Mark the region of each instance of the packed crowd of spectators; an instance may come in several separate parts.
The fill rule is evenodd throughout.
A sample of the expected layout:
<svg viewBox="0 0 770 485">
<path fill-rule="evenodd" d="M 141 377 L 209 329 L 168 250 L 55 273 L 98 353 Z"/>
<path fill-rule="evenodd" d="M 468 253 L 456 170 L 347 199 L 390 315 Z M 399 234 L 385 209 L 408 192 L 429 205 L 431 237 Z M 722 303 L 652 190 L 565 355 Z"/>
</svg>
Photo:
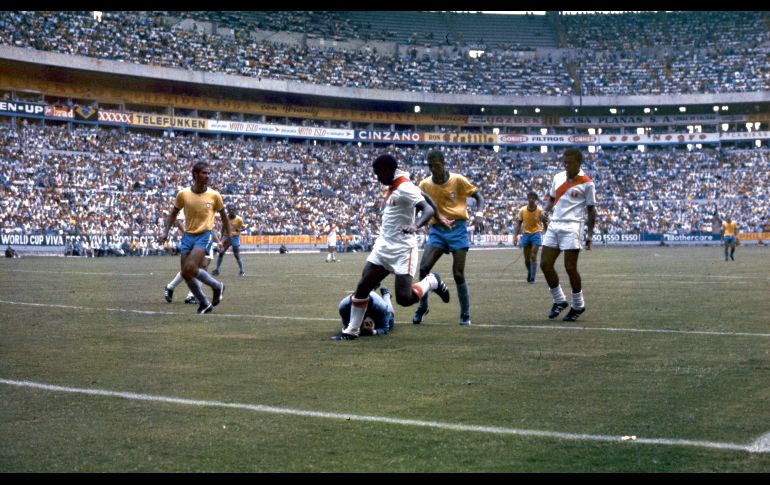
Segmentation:
<svg viewBox="0 0 770 485">
<path fill-rule="evenodd" d="M 707 46 L 723 46 L 739 47 L 745 45 L 758 45 L 770 41 L 770 36 L 766 24 L 768 17 L 767 12 L 755 11 L 711 11 L 661 12 L 639 12 L 616 14 L 584 14 L 560 16 L 560 21 L 564 27 L 569 46 L 597 51 L 628 51 L 649 48 L 660 49 L 662 45 L 691 50 Z"/>
<path fill-rule="evenodd" d="M 164 27 L 154 18 L 126 12 L 107 12 L 101 23 L 80 12 L 4 12 L 0 13 L 0 43 L 76 55 L 200 71 L 216 72 L 277 80 L 288 80 L 333 86 L 447 93 L 512 95 L 545 94 L 558 95 L 571 91 L 571 81 L 565 65 L 560 59 L 523 59 L 506 52 L 476 60 L 461 56 L 450 58 L 420 57 L 409 51 L 395 57 L 382 55 L 369 48 L 359 51 L 346 51 L 331 47 L 322 49 L 242 40 L 192 31 Z"/>
<path fill-rule="evenodd" d="M 425 160 L 428 146 L 360 147 L 353 143 L 320 145 L 182 136 L 170 137 L 129 131 L 124 134 L 117 130 L 22 124 L 15 127 L 2 123 L 0 127 L 0 231 L 30 234 L 94 234 L 129 237 L 158 236 L 177 190 L 190 184 L 192 163 L 201 160 L 209 161 L 212 168 L 211 186 L 222 193 L 227 204 L 233 204 L 248 224 L 243 234 L 320 234 L 327 223 L 335 222 L 348 233 L 370 239 L 376 234 L 380 223 L 379 204 L 383 188 L 373 176 L 369 164 L 384 150 L 392 152 L 417 181 L 429 175 Z M 770 221 L 768 206 L 770 154 L 766 149 L 736 150 L 705 149 L 694 151 L 666 149 L 646 152 L 611 150 L 585 155 L 584 168 L 596 182 L 598 197 L 598 231 L 610 234 L 646 231 L 685 234 L 694 231 L 711 232 L 714 221 L 732 214 L 743 232 L 762 232 Z M 498 152 L 482 148 L 451 147 L 445 150 L 450 170 L 461 172 L 480 188 L 486 200 L 484 233 L 512 234 L 516 209 L 526 203 L 526 193 L 531 189 L 545 197 L 553 174 L 563 169 L 557 153 L 544 154 L 518 151 Z"/>
<path fill-rule="evenodd" d="M 0 44 L 128 62 L 278 80 L 287 80 L 332 86 L 440 93 L 526 96 L 531 95 L 559 96 L 575 93 L 576 80 L 583 95 L 631 95 L 761 91 L 770 89 L 770 72 L 767 68 L 770 45 L 763 15 L 755 12 L 714 12 L 667 14 L 655 23 L 659 28 L 650 32 L 636 24 L 635 16 L 561 16 L 573 45 L 558 54 L 553 51 L 532 58 L 504 49 L 492 50 L 475 60 L 462 50 L 450 55 L 429 56 L 412 49 L 402 49 L 394 56 L 382 54 L 369 47 L 352 51 L 333 47 L 321 48 L 257 41 L 237 36 L 229 37 L 165 26 L 157 16 L 128 12 L 106 12 L 100 23 L 85 12 L 47 12 L 5 11 L 0 14 Z M 276 23 L 266 27 L 285 28 L 285 24 L 297 21 L 293 12 L 274 12 Z M 340 32 L 347 32 L 344 21 L 337 19 L 329 25 L 340 25 Z M 634 47 L 640 42 L 650 48 L 640 49 Z"/>
</svg>

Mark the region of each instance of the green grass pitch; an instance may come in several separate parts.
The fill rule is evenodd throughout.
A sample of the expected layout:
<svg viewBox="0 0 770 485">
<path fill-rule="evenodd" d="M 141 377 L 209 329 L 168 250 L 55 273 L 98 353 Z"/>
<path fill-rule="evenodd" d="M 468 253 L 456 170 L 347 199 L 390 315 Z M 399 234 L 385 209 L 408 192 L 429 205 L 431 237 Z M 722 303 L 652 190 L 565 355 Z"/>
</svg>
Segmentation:
<svg viewBox="0 0 770 485">
<path fill-rule="evenodd" d="M 178 257 L 80 259 L 44 257 L 0 260 L 0 471 L 241 471 L 350 472 L 354 471 L 539 472 L 573 471 L 672 472 L 769 472 L 770 418 L 770 249 L 739 246 L 735 262 L 725 262 L 720 247 L 598 247 L 579 256 L 587 310 L 575 324 L 546 319 L 551 302 L 542 274 L 529 286 L 518 250 L 470 251 L 466 271 L 472 298 L 472 326 L 461 328 L 449 255 L 436 266 L 451 288 L 450 304 L 431 297 L 431 311 L 423 325 L 411 325 L 412 308 L 397 307 L 394 333 L 345 343 L 328 340 L 338 329 L 337 303 L 357 283 L 366 254 L 340 254 L 338 264 L 324 263 L 325 253 L 245 255 L 247 277 L 238 279 L 235 261 L 228 253 L 220 277 L 228 285 L 224 300 L 210 315 L 194 315 L 196 306 L 183 304 L 186 286 L 177 287 L 172 305 L 163 300 L 163 287 L 178 271 Z M 570 292 L 561 257 L 556 263 L 565 293 Z"/>
</svg>

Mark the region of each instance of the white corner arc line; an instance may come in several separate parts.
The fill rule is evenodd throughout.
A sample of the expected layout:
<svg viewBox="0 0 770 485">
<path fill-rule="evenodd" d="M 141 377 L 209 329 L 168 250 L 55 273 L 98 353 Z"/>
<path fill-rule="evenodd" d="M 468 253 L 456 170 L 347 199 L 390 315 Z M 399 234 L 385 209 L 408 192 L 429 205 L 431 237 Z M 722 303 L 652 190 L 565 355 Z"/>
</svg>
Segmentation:
<svg viewBox="0 0 770 485">
<path fill-rule="evenodd" d="M 416 426 L 456 431 L 552 438 L 565 440 L 681 446 L 687 446 L 726 450 L 746 451 L 752 453 L 770 453 L 770 432 L 751 444 L 724 443 L 698 440 L 643 438 L 628 439 L 624 436 L 598 435 L 520 429 L 490 426 L 471 425 L 407 419 L 401 419 L 378 416 L 357 415 L 304 410 L 252 404 L 228 403 L 219 401 L 197 400 L 95 389 L 89 389 L 58 386 L 26 381 L 19 381 L 0 378 L 0 383 L 20 387 L 40 389 L 50 391 L 123 398 L 133 400 L 156 402 L 196 406 L 237 409 L 274 414 L 365 422 L 372 422 L 408 426 Z"/>
<path fill-rule="evenodd" d="M 734 332 L 702 331 L 675 330 L 665 329 L 640 329 L 628 328 L 594 327 L 547 325 L 510 325 L 488 324 L 474 324 L 473 327 L 492 328 L 514 328 L 544 330 L 569 330 L 644 333 L 725 336 L 765 337 L 770 337 L 770 334 L 760 333 Z M 189 316 L 196 316 L 190 313 L 113 308 L 102 308 L 55 304 L 46 304 L 26 302 L 19 302 L 0 300 L 0 304 L 80 310 L 91 311 L 104 311 L 150 315 Z M 287 316 L 231 314 L 219 313 L 208 313 L 207 317 L 241 318 L 250 319 L 284 320 L 301 321 L 339 321 L 339 318 Z M 403 324 L 410 323 L 398 321 L 397 323 Z M 426 323 L 428 326 L 437 324 Z"/>
</svg>

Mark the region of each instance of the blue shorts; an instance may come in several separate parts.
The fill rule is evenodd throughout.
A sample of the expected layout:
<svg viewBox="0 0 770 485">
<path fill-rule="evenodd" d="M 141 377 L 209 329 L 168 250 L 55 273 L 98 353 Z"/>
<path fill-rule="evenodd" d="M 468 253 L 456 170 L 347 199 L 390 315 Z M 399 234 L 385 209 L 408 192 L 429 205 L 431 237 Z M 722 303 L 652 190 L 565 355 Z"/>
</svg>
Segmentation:
<svg viewBox="0 0 770 485">
<path fill-rule="evenodd" d="M 239 248 L 240 246 L 240 237 L 238 236 L 231 236 L 230 239 L 230 245 L 235 248 Z"/>
<path fill-rule="evenodd" d="M 207 255 L 212 250 L 213 240 L 211 231 L 204 231 L 203 233 L 197 234 L 185 233 L 181 240 L 180 249 L 180 253 L 189 253 L 196 247 L 201 248 Z"/>
<path fill-rule="evenodd" d="M 520 247 L 523 248 L 529 246 L 542 246 L 542 240 L 540 232 L 534 233 L 524 233 L 520 241 Z"/>
<path fill-rule="evenodd" d="M 453 225 L 452 229 L 447 229 L 439 224 L 433 225 L 429 232 L 427 244 L 441 249 L 446 253 L 454 252 L 463 249 L 468 249 L 470 246 L 467 229 L 467 221 L 461 220 L 456 220 Z"/>
<path fill-rule="evenodd" d="M 735 244 L 736 242 L 736 237 L 732 236 L 725 236 L 724 238 L 725 244 Z"/>
</svg>

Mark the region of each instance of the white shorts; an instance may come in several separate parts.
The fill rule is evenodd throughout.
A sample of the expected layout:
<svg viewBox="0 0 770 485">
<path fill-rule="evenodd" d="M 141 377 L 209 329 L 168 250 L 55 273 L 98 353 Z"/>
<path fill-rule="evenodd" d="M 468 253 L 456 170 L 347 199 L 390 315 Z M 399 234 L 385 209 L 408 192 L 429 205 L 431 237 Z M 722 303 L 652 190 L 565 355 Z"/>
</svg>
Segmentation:
<svg viewBox="0 0 770 485">
<path fill-rule="evenodd" d="M 336 247 L 336 237 L 328 237 L 327 240 L 327 246 L 332 248 Z"/>
<path fill-rule="evenodd" d="M 583 223 L 579 222 L 550 222 L 543 238 L 542 245 L 545 247 L 557 248 L 561 250 L 578 250 L 582 249 L 581 239 L 581 235 L 583 231 Z"/>
<path fill-rule="evenodd" d="M 409 275 L 414 277 L 416 273 L 418 264 L 418 247 L 394 249 L 388 247 L 387 243 L 383 243 L 378 239 L 372 251 L 366 260 L 373 264 L 383 267 L 395 275 Z"/>
</svg>

